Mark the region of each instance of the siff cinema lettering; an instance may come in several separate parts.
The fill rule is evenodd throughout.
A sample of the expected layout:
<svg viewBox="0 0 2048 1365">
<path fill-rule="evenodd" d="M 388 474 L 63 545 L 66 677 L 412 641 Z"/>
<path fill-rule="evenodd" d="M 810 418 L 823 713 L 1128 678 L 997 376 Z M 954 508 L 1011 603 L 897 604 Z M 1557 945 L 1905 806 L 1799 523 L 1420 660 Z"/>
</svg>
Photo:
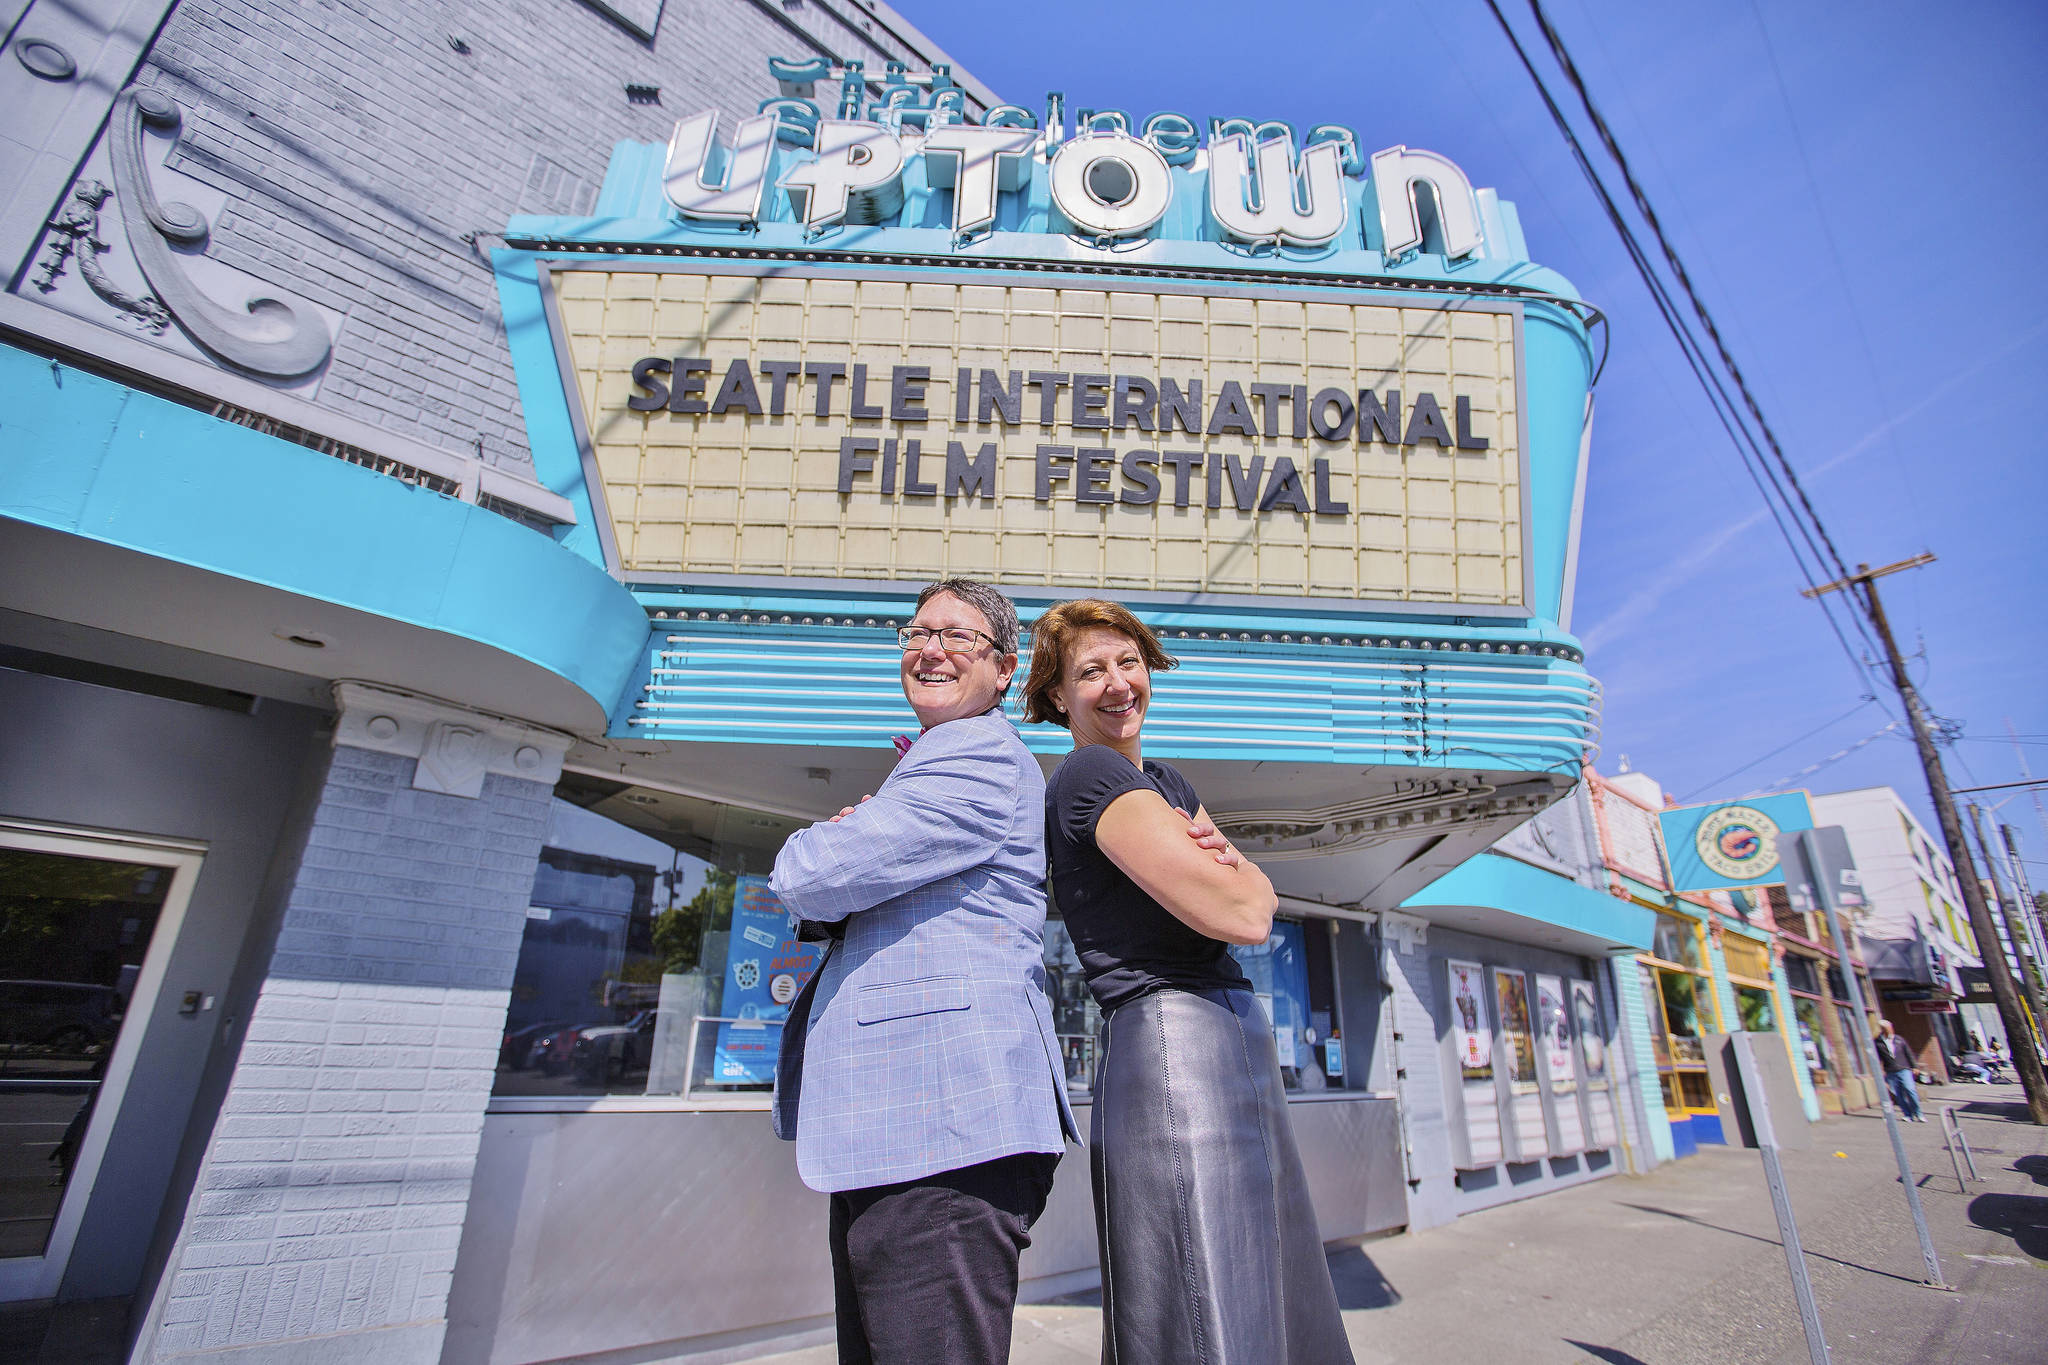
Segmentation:
<svg viewBox="0 0 2048 1365">
<path fill-rule="evenodd" d="M 1424 390 L 1405 402 L 1401 390 L 1344 389 L 1226 380 L 1205 392 L 1205 381 L 1127 374 L 961 368 L 954 374 L 954 422 L 1047 428 L 1171 436 L 1314 439 L 1327 443 L 1371 443 L 1472 453 L 1486 452 L 1490 440 L 1473 432 L 1469 397 L 1456 396 L 1449 420 L 1435 395 Z M 707 358 L 649 356 L 633 364 L 630 410 L 688 415 L 808 416 L 920 424 L 935 420 L 925 398 L 932 372 L 925 366 L 877 367 L 842 361 L 732 359 L 720 374 Z M 1194 483 L 1201 479 L 1201 506 L 1260 511 L 1282 508 L 1323 515 L 1348 513 L 1349 505 L 1330 496 L 1330 461 L 1317 457 L 1303 472 L 1289 456 L 1241 456 L 1196 450 L 1116 449 L 1076 442 L 1036 445 L 1035 499 L 1043 503 L 1068 492 L 1076 502 L 1152 505 L 1169 492 L 1176 509 L 1195 505 Z M 847 495 L 865 478 L 884 496 L 993 498 L 998 444 L 984 441 L 972 457 L 960 441 L 948 441 L 943 456 L 920 438 L 842 437 L 837 489 Z"/>
</svg>

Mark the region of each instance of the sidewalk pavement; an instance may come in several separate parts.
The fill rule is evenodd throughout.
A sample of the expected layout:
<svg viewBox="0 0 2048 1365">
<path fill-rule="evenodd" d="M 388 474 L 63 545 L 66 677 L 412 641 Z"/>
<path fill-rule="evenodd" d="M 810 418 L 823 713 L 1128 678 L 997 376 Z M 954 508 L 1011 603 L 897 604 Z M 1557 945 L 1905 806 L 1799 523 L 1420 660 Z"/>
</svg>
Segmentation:
<svg viewBox="0 0 2048 1365">
<path fill-rule="evenodd" d="M 1758 1152 L 1707 1147 L 1641 1177 L 1623 1175 L 1467 1216 L 1453 1225 L 1334 1251 L 1331 1266 L 1358 1365 L 1398 1362 L 1608 1362 L 1612 1365 L 1804 1365 L 1808 1357 Z M 1881 1117 L 1873 1114 L 1830 1118 L 1811 1127 L 1812 1148 L 1782 1153 L 1786 1179 L 1832 1359 L 1842 1365 L 1919 1365 L 1923 1362 L 2048 1363 L 2048 1130 L 2028 1124 L 2017 1085 L 1923 1088 L 1929 1122 L 1901 1127 L 1949 1292 L 1925 1286 L 1922 1259 Z M 1099 1360 L 1101 1311 L 1091 1295 L 1019 1308 L 1010 1365 L 1078 1365 Z M 1943 1147 L 1938 1106 L 1955 1105 L 1982 1179 L 1961 1191 Z M 757 1365 L 832 1365 L 837 1355 L 828 1345 L 763 1357 Z"/>
</svg>

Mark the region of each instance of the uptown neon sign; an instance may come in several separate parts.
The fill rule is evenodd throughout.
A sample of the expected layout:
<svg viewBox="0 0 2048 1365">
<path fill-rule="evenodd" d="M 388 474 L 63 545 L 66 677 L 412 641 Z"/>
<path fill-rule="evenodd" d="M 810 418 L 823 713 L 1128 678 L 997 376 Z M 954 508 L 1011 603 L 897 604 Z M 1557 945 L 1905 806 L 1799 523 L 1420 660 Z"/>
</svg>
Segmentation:
<svg viewBox="0 0 2048 1365">
<path fill-rule="evenodd" d="M 1140 124 L 1121 110 L 1080 110 L 1070 137 L 1061 95 L 1049 95 L 1044 118 L 1013 104 L 991 109 L 979 125 L 964 122 L 964 96 L 944 67 L 915 75 L 892 63 L 876 97 L 859 63 L 835 66 L 821 59 L 808 63 L 769 62 L 784 91 L 741 124 L 730 147 L 718 141 L 719 112 L 707 110 L 677 121 L 662 176 L 666 200 L 685 218 L 736 225 L 760 221 L 771 184 L 786 196 L 791 216 L 814 233 L 845 222 L 882 223 L 898 214 L 904 201 L 904 176 L 914 157 L 922 157 L 926 185 L 951 193 L 950 223 L 957 240 L 979 235 L 996 225 L 1000 196 L 1023 191 L 1041 164 L 1052 206 L 1074 237 L 1103 248 L 1148 234 L 1199 176 L 1208 222 L 1220 238 L 1245 245 L 1321 249 L 1356 231 L 1352 180 L 1368 178 L 1371 192 L 1355 199 L 1377 219 L 1381 252 L 1391 262 L 1423 248 L 1428 234 L 1447 259 L 1471 256 L 1484 244 L 1474 187 L 1457 165 L 1439 154 L 1398 145 L 1364 156 L 1356 132 L 1340 124 L 1317 125 L 1299 143 L 1287 123 L 1212 119 L 1205 146 L 1196 122 L 1181 113 L 1157 112 Z M 842 81 L 841 100 L 829 118 L 812 97 L 818 82 L 834 77 Z"/>
</svg>

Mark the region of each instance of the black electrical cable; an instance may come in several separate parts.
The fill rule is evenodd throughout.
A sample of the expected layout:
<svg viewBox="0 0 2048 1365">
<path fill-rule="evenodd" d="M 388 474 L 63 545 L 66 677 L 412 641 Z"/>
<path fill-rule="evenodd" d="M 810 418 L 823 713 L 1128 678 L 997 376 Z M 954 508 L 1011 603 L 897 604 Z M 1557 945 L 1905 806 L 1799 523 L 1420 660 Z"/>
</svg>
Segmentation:
<svg viewBox="0 0 2048 1365">
<path fill-rule="evenodd" d="M 1637 208 L 1654 235 L 1666 261 L 1741 396 L 1748 411 L 1811 528 L 1823 547 L 1839 581 L 1848 579 L 1852 570 L 1833 542 L 1719 330 L 1668 237 L 1661 222 L 1606 121 L 1594 103 L 1583 78 L 1539 0 L 1528 0 L 1530 11 L 1603 144 L 1619 170 Z"/>
<path fill-rule="evenodd" d="M 1810 589 L 1825 581 L 1825 561 L 1810 535 L 1795 536 L 1785 517 L 1794 509 L 1781 487 L 1776 498 L 1771 495 L 1776 482 L 1753 435 L 1743 425 L 1734 403 L 1707 361 L 1703 346 L 1692 336 L 1669 293 L 1519 39 L 1494 0 L 1486 0 L 1489 8 L 1517 55 L 1651 295 L 1653 301 L 1714 410 L 1794 560 L 1797 571 Z M 1860 678 L 1867 667 L 1848 640 L 1824 596 L 1815 598 L 1827 623 Z M 1809 568 L 1799 542 L 1802 538 L 1823 572 L 1818 578 Z M 1868 640 L 1868 628 L 1854 612 L 1851 619 Z"/>
</svg>

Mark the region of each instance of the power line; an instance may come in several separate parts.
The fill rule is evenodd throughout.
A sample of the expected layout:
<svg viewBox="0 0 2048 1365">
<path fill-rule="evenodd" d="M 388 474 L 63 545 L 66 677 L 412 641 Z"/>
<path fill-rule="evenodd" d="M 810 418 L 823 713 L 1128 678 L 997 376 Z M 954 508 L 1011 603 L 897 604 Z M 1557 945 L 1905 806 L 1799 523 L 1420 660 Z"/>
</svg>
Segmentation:
<svg viewBox="0 0 2048 1365">
<path fill-rule="evenodd" d="M 1613 228 L 1722 426 L 1787 548 L 1802 579 L 1810 588 L 1829 577 L 1825 558 L 1768 464 L 1754 435 L 1748 431 L 1731 396 L 1709 363 L 1704 347 L 1692 334 L 1682 314 L 1535 65 L 1495 0 L 1486 0 L 1489 8 L 1516 54 Z M 1867 665 L 1846 636 L 1828 602 L 1821 600 L 1823 616 L 1860 679 Z M 1852 611 L 1851 622 L 1869 641 L 1867 627 Z M 1641 205 L 1648 202 L 1630 176 L 1629 182 Z M 1603 135 L 1611 150 L 1618 151 L 1601 121 Z M 1808 567 L 1808 554 L 1821 567 L 1818 574 Z M 1538 10 L 1538 19 L 1551 31 Z M 1703 307 L 1693 295 L 1696 310 Z"/>
<path fill-rule="evenodd" d="M 1866 697 L 1849 710 L 1725 774 L 1710 781 L 1681 796 L 1680 801 L 1688 801 L 1713 789 L 1721 784 L 1831 728 L 1874 702 L 1874 698 Z"/>
<path fill-rule="evenodd" d="M 1788 776 L 1757 790 L 1758 795 L 1786 790 L 1797 783 L 1845 758 L 1898 729 L 1902 723 L 1896 720 L 1889 720 L 1885 726 L 1826 757 Z"/>
<path fill-rule="evenodd" d="M 1667 235 L 1658 216 L 1607 123 L 1595 105 L 1579 70 L 1538 0 L 1529 0 L 1529 7 L 1550 48 L 1607 151 L 1615 163 L 1637 209 L 1655 237 L 1666 262 L 1713 346 L 1723 368 L 1732 380 L 1750 416 L 1805 516 L 1803 527 L 1817 537 L 1836 578 L 1847 578 L 1851 570 L 1828 534 L 1753 392 Z"/>
</svg>

